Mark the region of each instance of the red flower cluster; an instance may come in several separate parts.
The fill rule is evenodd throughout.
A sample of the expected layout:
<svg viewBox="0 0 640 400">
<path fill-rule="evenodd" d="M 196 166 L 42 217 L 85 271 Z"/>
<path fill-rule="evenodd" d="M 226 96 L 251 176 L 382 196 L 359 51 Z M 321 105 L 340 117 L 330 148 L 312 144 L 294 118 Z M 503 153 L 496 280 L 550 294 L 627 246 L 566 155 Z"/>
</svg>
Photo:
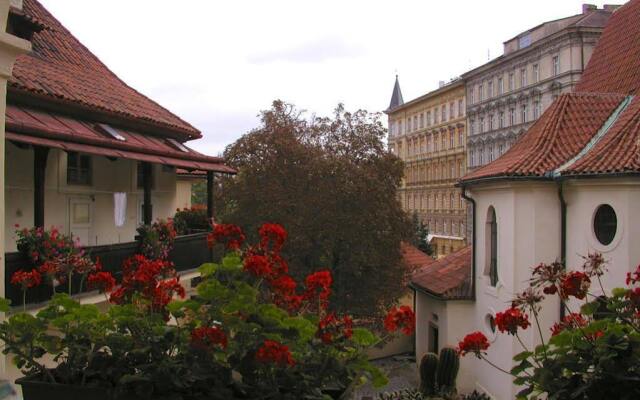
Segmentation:
<svg viewBox="0 0 640 400">
<path fill-rule="evenodd" d="M 110 272 L 102 271 L 101 272 L 97 272 L 88 276 L 88 287 L 91 289 L 98 289 L 100 293 L 107 293 L 112 291 L 116 284 L 116 280 L 115 279 Z"/>
<path fill-rule="evenodd" d="M 184 288 L 180 284 L 172 264 L 166 261 L 160 260 L 150 260 L 141 255 L 135 255 L 123 263 L 123 277 L 121 287 L 112 292 L 110 297 L 110 301 L 115 304 L 120 304 L 129 303 L 135 298 L 147 301 L 152 311 L 163 313 L 167 318 L 168 316 L 165 307 L 171 300 L 176 295 L 184 298 L 186 294 Z"/>
<path fill-rule="evenodd" d="M 18 286 L 21 286 L 22 290 L 26 290 L 33 287 L 38 286 L 41 282 L 41 275 L 38 271 L 34 269 L 33 271 L 27 272 L 23 270 L 18 270 L 13 274 L 11 279 L 11 283 Z"/>
<path fill-rule="evenodd" d="M 351 317 L 347 315 L 340 319 L 334 313 L 330 313 L 319 321 L 317 335 L 325 344 L 329 344 L 341 338 L 350 339 L 353 334 L 353 321 Z"/>
<path fill-rule="evenodd" d="M 193 347 L 204 350 L 211 350 L 218 346 L 223 348 L 227 348 L 228 340 L 224 330 L 219 327 L 216 326 L 212 327 L 201 327 L 194 329 L 191 333 L 191 343 Z"/>
<path fill-rule="evenodd" d="M 479 358 L 490 346 L 487 338 L 482 332 L 476 331 L 465 336 L 463 340 L 458 344 L 458 350 L 460 354 L 464 356 L 468 353 L 472 353 Z"/>
<path fill-rule="evenodd" d="M 526 329 L 531 325 L 526 314 L 522 313 L 520 309 L 512 307 L 502 312 L 498 312 L 495 318 L 495 322 L 500 332 L 507 332 L 508 334 L 515 335 L 517 332 L 518 328 Z"/>
<path fill-rule="evenodd" d="M 386 330 L 391 333 L 401 329 L 406 336 L 411 335 L 415 330 L 416 321 L 414 312 L 410 307 L 405 305 L 398 308 L 395 307 L 391 309 L 385 317 L 384 324 Z"/>
<path fill-rule="evenodd" d="M 591 282 L 589 278 L 585 273 L 578 271 L 572 271 L 567 274 L 562 280 L 560 290 L 560 294 L 565 300 L 570 296 L 576 297 L 578 299 L 584 299 L 586 296 Z"/>
<path fill-rule="evenodd" d="M 207 240 L 208 245 L 211 249 L 217 242 L 223 244 L 227 250 L 239 250 L 246 238 L 240 227 L 232 224 L 215 224 L 212 232 L 208 235 Z"/>
<path fill-rule="evenodd" d="M 561 332 L 566 329 L 573 329 L 586 326 L 588 322 L 581 314 L 577 313 L 572 313 L 565 316 L 560 323 L 555 323 L 551 329 L 552 333 L 552 336 L 555 336 Z"/>
<path fill-rule="evenodd" d="M 639 282 L 640 282 L 640 264 L 632 274 L 631 272 L 627 273 L 626 282 L 627 285 L 635 284 Z"/>
<path fill-rule="evenodd" d="M 259 234 L 261 238 L 260 246 L 264 252 L 272 251 L 276 253 L 279 253 L 287 237 L 287 232 L 281 225 L 277 224 L 269 223 L 264 223 L 259 230 Z"/>
<path fill-rule="evenodd" d="M 308 275 L 305 280 L 306 289 L 303 295 L 303 299 L 308 301 L 312 299 L 318 298 L 320 307 L 324 309 L 328 307 L 329 299 L 331 294 L 332 276 L 330 270 L 321 270 Z"/>
<path fill-rule="evenodd" d="M 266 255 L 252 254 L 248 254 L 245 258 L 243 264 L 245 272 L 246 271 L 257 277 L 265 277 L 271 275 L 273 271 L 272 272 L 271 264 L 269 259 Z"/>
<path fill-rule="evenodd" d="M 255 358 L 258 362 L 265 363 L 273 363 L 282 366 L 294 366 L 295 362 L 289 349 L 287 346 L 271 340 L 265 340 L 262 346 L 257 350 Z"/>
<path fill-rule="evenodd" d="M 533 269 L 532 278 L 530 285 L 532 287 L 538 287 L 543 286 L 543 292 L 546 294 L 555 294 L 558 289 L 558 284 L 561 280 L 564 274 L 564 265 L 559 262 L 555 262 L 551 264 L 541 263 Z"/>
</svg>

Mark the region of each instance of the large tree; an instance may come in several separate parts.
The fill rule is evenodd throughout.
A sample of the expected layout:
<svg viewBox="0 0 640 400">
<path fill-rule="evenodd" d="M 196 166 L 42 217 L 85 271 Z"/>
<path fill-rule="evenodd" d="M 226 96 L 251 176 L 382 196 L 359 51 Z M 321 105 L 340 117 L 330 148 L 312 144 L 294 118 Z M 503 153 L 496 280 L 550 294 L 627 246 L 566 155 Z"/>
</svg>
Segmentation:
<svg viewBox="0 0 640 400">
<path fill-rule="evenodd" d="M 335 281 L 332 301 L 338 310 L 347 310 L 361 316 L 378 316 L 382 309 L 397 300 L 405 291 L 406 269 L 401 257 L 400 242 L 413 236 L 410 220 L 402 209 L 395 195 L 403 174 L 402 161 L 386 149 L 383 142 L 386 132 L 378 115 L 364 111 L 348 112 L 339 104 L 332 117 L 311 117 L 305 120 L 305 114 L 294 107 L 281 101 L 275 101 L 270 110 L 261 112 L 261 126 L 245 135 L 226 148 L 224 156 L 229 164 L 239 170 L 238 176 L 223 180 L 221 219 L 238 224 L 251 236 L 264 221 L 281 223 L 290 233 L 285 251 L 292 274 L 301 277 L 310 272 L 323 268 L 332 270 Z"/>
</svg>

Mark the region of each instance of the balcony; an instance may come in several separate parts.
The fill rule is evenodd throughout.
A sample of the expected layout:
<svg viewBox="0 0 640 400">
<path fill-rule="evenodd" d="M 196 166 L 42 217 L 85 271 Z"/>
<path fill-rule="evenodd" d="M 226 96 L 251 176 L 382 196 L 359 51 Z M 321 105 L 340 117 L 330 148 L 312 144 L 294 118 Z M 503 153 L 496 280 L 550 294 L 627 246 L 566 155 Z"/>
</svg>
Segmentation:
<svg viewBox="0 0 640 400">
<path fill-rule="evenodd" d="M 207 232 L 175 237 L 174 248 L 170 254 L 169 260 L 173 262 L 178 273 L 192 270 L 207 262 L 212 261 L 212 254 L 207 245 Z M 105 271 L 111 272 L 118 281 L 122 278 L 122 263 L 128 258 L 134 255 L 138 247 L 138 242 L 125 243 L 88 247 L 84 247 L 86 251 L 94 261 L 99 258 Z M 12 274 L 21 269 L 30 269 L 31 262 L 20 252 L 5 253 L 5 297 L 11 300 L 12 305 L 22 304 L 22 292 L 20 288 L 10 283 Z M 50 299 L 52 292 L 50 285 L 41 285 L 28 291 L 26 300 L 26 304 L 35 304 L 44 302 Z M 79 278 L 72 286 L 75 294 L 87 293 L 86 281 L 80 293 L 80 283 Z M 65 290 L 59 287 L 58 291 Z"/>
</svg>

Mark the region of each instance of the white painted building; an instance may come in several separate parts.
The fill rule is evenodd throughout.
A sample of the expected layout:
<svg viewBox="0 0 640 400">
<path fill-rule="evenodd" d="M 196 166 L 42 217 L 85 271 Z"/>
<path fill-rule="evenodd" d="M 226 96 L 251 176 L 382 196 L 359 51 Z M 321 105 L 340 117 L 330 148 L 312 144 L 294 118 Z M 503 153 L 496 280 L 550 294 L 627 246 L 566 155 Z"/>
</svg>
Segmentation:
<svg viewBox="0 0 640 400">
<path fill-rule="evenodd" d="M 473 249 L 466 259 L 471 285 L 466 301 L 449 299 L 433 290 L 439 283 L 417 275 L 411 280 L 417 296 L 418 329 L 416 339 L 418 357 L 432 349 L 434 326 L 438 329 L 438 347 L 457 344 L 468 332 L 482 330 L 491 341 L 488 359 L 507 370 L 513 366 L 512 357 L 523 350 L 513 336 L 495 333 L 493 318 L 496 313 L 507 308 L 514 295 L 527 287 L 532 268 L 542 262 L 564 261 L 568 269 L 580 268 L 583 263 L 581 256 L 600 251 L 609 263 L 609 271 L 603 278 L 605 291 L 624 285 L 626 273 L 635 269 L 640 262 L 640 248 L 637 244 L 640 231 L 640 92 L 640 0 L 632 0 L 613 13 L 574 93 L 562 94 L 511 148 L 497 160 L 463 177 L 459 185 L 472 205 L 474 222 Z M 463 359 L 458 385 L 461 392 L 480 389 L 501 400 L 513 399 L 518 390 L 512 383 L 512 377 L 505 375 L 473 357 Z M 550 336 L 550 326 L 560 318 L 560 304 L 552 297 L 543 304 L 542 327 L 544 333 Z M 446 258 L 442 262 L 443 279 L 450 279 L 449 271 L 461 260 Z M 539 340 L 535 329 L 527 329 L 522 336 L 527 346 L 534 346 Z"/>
</svg>

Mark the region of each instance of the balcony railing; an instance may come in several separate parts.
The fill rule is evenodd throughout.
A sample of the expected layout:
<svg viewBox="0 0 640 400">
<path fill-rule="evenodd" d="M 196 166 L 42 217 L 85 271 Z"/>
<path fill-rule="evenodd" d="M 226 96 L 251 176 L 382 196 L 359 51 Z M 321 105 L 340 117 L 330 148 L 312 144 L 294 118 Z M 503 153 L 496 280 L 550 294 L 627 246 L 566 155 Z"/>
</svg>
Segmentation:
<svg viewBox="0 0 640 400">
<path fill-rule="evenodd" d="M 174 263 L 176 271 L 180 272 L 194 269 L 207 262 L 212 261 L 212 254 L 207 245 L 206 239 L 207 233 L 198 233 L 190 235 L 180 236 L 175 239 L 174 246 L 169 258 Z M 85 250 L 93 260 L 100 259 L 103 266 L 103 270 L 111 272 L 119 282 L 122 276 L 122 263 L 128 258 L 134 255 L 139 247 L 137 241 L 117 244 L 86 247 Z M 22 292 L 20 288 L 10 283 L 12 274 L 20 269 L 31 270 L 32 264 L 21 252 L 5 253 L 5 297 L 11 300 L 11 304 L 15 306 L 22 304 Z M 32 304 L 44 302 L 50 299 L 52 292 L 51 286 L 44 284 L 32 289 L 27 292 L 26 304 Z M 80 281 L 78 277 L 72 284 L 73 294 L 80 294 Z M 64 293 L 66 284 L 56 289 Z M 88 292 L 85 281 L 81 292 Z"/>
</svg>

